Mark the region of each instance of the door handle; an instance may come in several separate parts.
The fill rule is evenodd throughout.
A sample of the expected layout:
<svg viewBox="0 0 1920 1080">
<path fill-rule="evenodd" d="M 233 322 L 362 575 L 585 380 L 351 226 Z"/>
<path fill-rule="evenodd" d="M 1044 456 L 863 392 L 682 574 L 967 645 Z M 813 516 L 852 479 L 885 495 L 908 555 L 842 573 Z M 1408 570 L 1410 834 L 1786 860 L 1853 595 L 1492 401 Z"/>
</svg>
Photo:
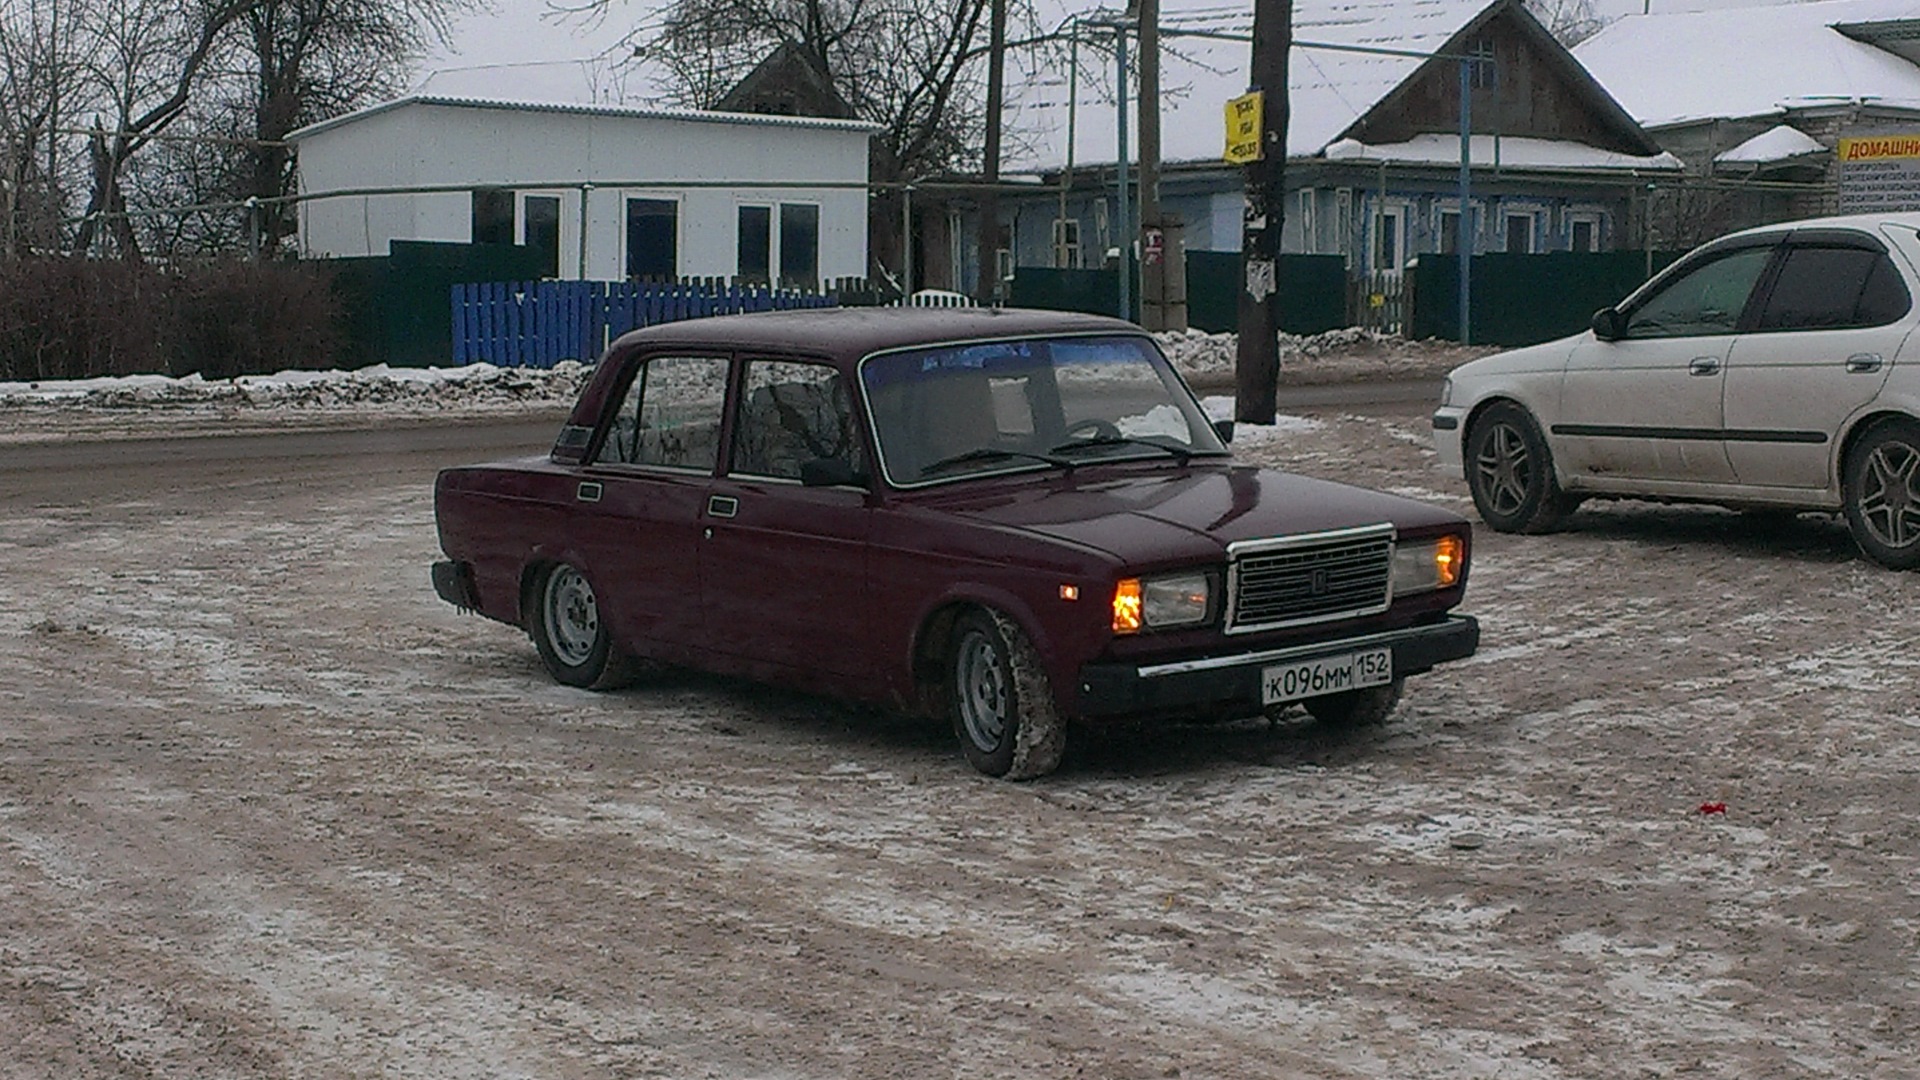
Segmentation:
<svg viewBox="0 0 1920 1080">
<path fill-rule="evenodd" d="M 1846 371 L 1853 374 L 1872 373 L 1879 371 L 1882 367 L 1883 361 L 1881 355 L 1870 353 L 1857 353 L 1848 357 L 1845 362 Z"/>
<path fill-rule="evenodd" d="M 1714 357 L 1698 357 L 1690 361 L 1688 369 L 1690 375 L 1699 376 L 1707 376 L 1717 374 L 1720 369 L 1720 361 Z"/>
<path fill-rule="evenodd" d="M 709 500 L 707 507 L 708 515 L 717 518 L 732 518 L 736 516 L 738 509 L 738 499 L 730 496 L 712 495 Z"/>
</svg>

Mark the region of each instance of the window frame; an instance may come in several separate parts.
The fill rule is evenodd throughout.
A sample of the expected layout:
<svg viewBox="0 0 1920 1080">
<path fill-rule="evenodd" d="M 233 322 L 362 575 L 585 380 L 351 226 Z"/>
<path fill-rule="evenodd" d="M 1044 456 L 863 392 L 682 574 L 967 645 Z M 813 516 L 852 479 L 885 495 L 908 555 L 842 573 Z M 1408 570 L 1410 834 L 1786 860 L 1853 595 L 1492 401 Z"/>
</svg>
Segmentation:
<svg viewBox="0 0 1920 1080">
<path fill-rule="evenodd" d="M 865 429 L 862 403 L 856 396 L 855 380 L 841 364 L 822 357 L 753 353 L 735 357 L 736 371 L 730 385 L 730 406 L 727 411 L 724 460 L 720 464 L 722 476 L 731 481 L 805 486 L 803 478 L 742 470 L 739 464 L 741 439 L 746 427 L 746 413 L 751 393 L 750 381 L 755 364 L 785 364 L 827 369 L 836 380 L 851 439 L 851 467 L 855 473 L 871 476 L 873 455 Z"/>
<path fill-rule="evenodd" d="M 1690 337 L 1716 337 L 1736 335 L 1750 329 L 1761 303 L 1770 290 L 1772 278 L 1778 266 L 1780 249 L 1784 246 L 1785 235 L 1774 234 L 1768 236 L 1745 238 L 1735 242 L 1713 245 L 1677 262 L 1650 281 L 1617 309 L 1622 317 L 1622 340 L 1641 341 L 1668 340 Z M 1627 332 L 1633 318 L 1650 303 L 1699 270 L 1709 265 L 1755 250 L 1765 251 L 1769 256 L 1751 285 L 1743 307 L 1729 328 L 1708 333 L 1634 334 Z"/>
<path fill-rule="evenodd" d="M 682 257 L 686 250 L 685 233 L 687 216 L 684 212 L 684 199 L 680 194 L 646 190 L 628 190 L 622 192 L 620 203 L 619 262 L 622 280 L 638 280 L 632 272 L 632 204 L 637 201 L 672 205 L 674 226 L 673 270 L 669 277 L 677 283 L 681 275 Z"/>
<path fill-rule="evenodd" d="M 582 467 L 627 472 L 660 470 L 674 475 L 717 477 L 726 465 L 731 438 L 729 405 L 734 398 L 737 366 L 734 356 L 728 352 L 673 349 L 636 355 L 610 395 L 613 407 L 604 409 Z M 663 463 L 611 460 L 603 458 L 608 442 L 614 437 L 621 416 L 637 382 L 641 387 L 641 396 L 636 405 L 636 448 L 639 429 L 637 414 L 646 402 L 644 380 L 648 366 L 656 361 L 710 361 L 721 367 L 722 399 L 717 413 L 716 444 L 713 464 L 703 468 Z"/>
<path fill-rule="evenodd" d="M 1889 250 L 1865 233 L 1841 235 L 1833 230 L 1814 235 L 1790 237 L 1775 253 L 1774 260 L 1756 290 L 1757 297 L 1751 312 L 1751 323 L 1743 330 L 1757 334 L 1804 333 L 1873 329 L 1895 325 L 1913 316 L 1916 300 L 1914 290 Z M 1907 302 L 1904 310 L 1892 318 L 1876 322 L 1851 321 L 1837 325 L 1767 327 L 1761 322 L 1772 302 L 1775 289 L 1781 284 L 1794 253 L 1808 250 L 1841 250 L 1862 252 L 1891 270 L 1905 295 Z M 1858 311 L 1860 297 L 1856 295 L 1854 311 Z"/>
</svg>

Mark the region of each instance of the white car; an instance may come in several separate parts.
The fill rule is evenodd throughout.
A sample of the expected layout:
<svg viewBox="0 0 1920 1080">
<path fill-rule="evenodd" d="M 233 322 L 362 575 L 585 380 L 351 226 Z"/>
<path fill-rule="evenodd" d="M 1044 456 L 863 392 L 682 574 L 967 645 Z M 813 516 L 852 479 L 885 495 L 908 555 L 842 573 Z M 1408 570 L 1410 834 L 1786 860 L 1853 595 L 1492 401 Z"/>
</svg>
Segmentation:
<svg viewBox="0 0 1920 1080">
<path fill-rule="evenodd" d="M 1443 466 L 1464 473 L 1480 516 L 1497 531 L 1548 532 L 1586 498 L 1629 497 L 1719 504 L 1742 509 L 1841 511 L 1862 551 L 1885 567 L 1920 567 L 1920 343 L 1913 334 L 1920 315 L 1920 212 L 1793 221 L 1739 232 L 1708 243 L 1679 260 L 1614 307 L 1596 313 L 1591 330 L 1568 338 L 1485 357 L 1451 371 L 1432 425 Z"/>
</svg>

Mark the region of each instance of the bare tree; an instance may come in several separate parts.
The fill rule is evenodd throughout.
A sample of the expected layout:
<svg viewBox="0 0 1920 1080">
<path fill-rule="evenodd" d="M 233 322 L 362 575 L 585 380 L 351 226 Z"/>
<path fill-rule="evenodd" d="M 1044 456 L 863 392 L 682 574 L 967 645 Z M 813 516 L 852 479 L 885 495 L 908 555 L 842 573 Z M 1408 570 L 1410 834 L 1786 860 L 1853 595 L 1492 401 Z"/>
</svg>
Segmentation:
<svg viewBox="0 0 1920 1080">
<path fill-rule="evenodd" d="M 1564 46 L 1571 48 L 1603 29 L 1607 21 L 1597 13 L 1593 0 L 1525 0 L 1525 6 L 1549 31 Z"/>
<path fill-rule="evenodd" d="M 76 21 L 71 5 L 54 0 L 0 0 L 0 215 L 0 257 L 10 258 L 29 250 L 50 250 L 58 246 L 62 198 L 62 143 L 57 132 L 64 115 L 62 93 L 71 89 L 76 62 Z"/>
<path fill-rule="evenodd" d="M 242 196 L 272 199 L 292 192 L 293 157 L 285 136 L 303 125 L 380 100 L 403 89 L 408 64 L 435 42 L 448 39 L 451 16 L 476 7 L 476 0 L 251 0 L 235 22 L 234 68 L 223 81 L 229 117 L 250 113 L 249 130 L 232 132 L 252 139 L 238 163 L 232 191 Z M 259 219 L 261 247 L 271 252 L 295 229 L 291 208 L 276 204 Z"/>
<path fill-rule="evenodd" d="M 87 252 L 104 229 L 124 258 L 140 258 L 137 236 L 128 216 L 122 180 L 130 158 L 186 114 L 201 73 L 226 29 L 244 11 L 244 0 L 126 0 L 99 0 L 91 15 L 96 21 L 97 45 L 84 66 L 92 91 L 104 102 L 111 126 L 96 113 L 88 143 L 90 197 L 73 246 Z"/>
</svg>

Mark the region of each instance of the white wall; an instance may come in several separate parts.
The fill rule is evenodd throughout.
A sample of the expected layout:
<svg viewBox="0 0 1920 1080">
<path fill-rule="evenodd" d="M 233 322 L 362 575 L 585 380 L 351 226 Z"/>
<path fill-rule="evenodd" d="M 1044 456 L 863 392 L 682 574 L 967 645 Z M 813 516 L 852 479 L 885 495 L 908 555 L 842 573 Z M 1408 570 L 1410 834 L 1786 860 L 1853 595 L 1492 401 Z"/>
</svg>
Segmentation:
<svg viewBox="0 0 1920 1080">
<path fill-rule="evenodd" d="M 376 187 L 421 186 L 499 187 L 562 192 L 560 277 L 611 280 L 626 276 L 625 202 L 631 196 L 677 200 L 679 275 L 733 277 L 737 268 L 737 207 L 741 204 L 811 203 L 820 206 L 819 273 L 823 279 L 866 274 L 868 133 L 770 122 L 604 115 L 413 103 L 362 116 L 302 137 L 298 148 L 301 193 Z M 320 199 L 300 204 L 302 251 L 314 257 L 386 254 L 393 238 L 469 242 L 471 238 L 471 195 L 464 192 Z M 585 271 L 581 274 L 581 198 L 586 200 Z M 766 182 L 851 185 L 842 187 L 770 188 Z"/>
</svg>

